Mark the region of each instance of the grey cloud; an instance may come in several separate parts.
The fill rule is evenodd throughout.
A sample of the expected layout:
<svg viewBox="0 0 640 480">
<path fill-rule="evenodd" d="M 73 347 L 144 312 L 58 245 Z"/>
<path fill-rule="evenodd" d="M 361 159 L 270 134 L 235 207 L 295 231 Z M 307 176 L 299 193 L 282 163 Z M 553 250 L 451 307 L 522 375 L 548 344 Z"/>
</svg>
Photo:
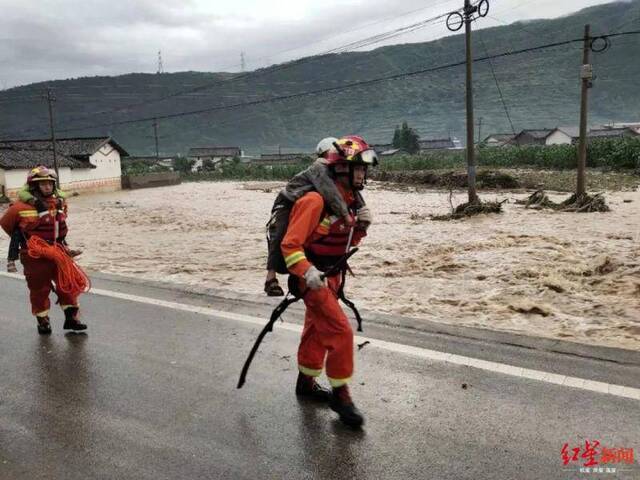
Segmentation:
<svg viewBox="0 0 640 480">
<path fill-rule="evenodd" d="M 98 0 L 91 1 L 63 0 L 47 3 L 49 8 L 42 7 L 42 1 L 26 0 L 11 2 L 0 0 L 3 15 L 0 19 L 0 62 L 4 67 L 0 73 L 0 83 L 10 86 L 51 79 L 93 75 L 114 75 L 138 71 L 154 72 L 157 50 L 161 48 L 167 71 L 198 70 L 205 71 L 238 70 L 240 51 L 245 51 L 249 68 L 254 68 L 324 51 L 329 48 L 362 38 L 457 7 L 462 1 L 432 1 L 433 10 L 425 10 L 423 0 L 409 0 L 397 3 L 380 0 L 344 2 L 341 6 L 314 7 L 313 14 L 302 20 L 288 20 L 284 14 L 278 20 L 257 18 L 240 10 L 232 16 L 201 12 L 197 1 L 141 0 L 131 2 Z M 509 21 L 539 15 L 544 7 L 529 6 L 510 11 L 509 7 L 523 4 L 521 0 L 507 0 L 496 3 Z M 393 43 L 431 39 L 446 34 L 445 25 L 436 25 L 414 34 L 393 39 Z M 571 0 L 563 3 L 565 10 L 558 12 L 558 2 L 552 6 L 555 15 L 581 8 L 585 3 Z M 403 12 L 421 10 L 393 21 L 388 19 Z M 590 4 L 605 3 L 601 0 L 587 0 Z M 378 22 L 365 28 L 358 28 L 372 22 Z M 329 41 L 313 43 L 325 37 Z M 297 45 L 306 47 L 293 50 Z"/>
</svg>

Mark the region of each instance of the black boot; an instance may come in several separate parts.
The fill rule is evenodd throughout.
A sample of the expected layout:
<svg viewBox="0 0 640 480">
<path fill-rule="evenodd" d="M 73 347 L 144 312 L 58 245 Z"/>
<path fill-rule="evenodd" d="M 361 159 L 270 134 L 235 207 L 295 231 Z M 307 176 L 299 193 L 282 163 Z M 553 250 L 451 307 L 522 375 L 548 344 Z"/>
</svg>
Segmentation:
<svg viewBox="0 0 640 480">
<path fill-rule="evenodd" d="M 331 397 L 331 393 L 328 389 L 324 388 L 316 382 L 315 378 L 304 374 L 300 372 L 297 379 L 295 392 L 297 396 L 306 398 L 322 402 L 328 402 Z"/>
<path fill-rule="evenodd" d="M 341 421 L 346 425 L 353 427 L 360 427 L 364 422 L 364 418 L 363 416 L 354 404 L 350 396 L 349 390 L 347 385 L 333 388 L 333 390 L 329 406 L 334 411 L 338 413 Z"/>
<path fill-rule="evenodd" d="M 65 317 L 65 321 L 63 327 L 64 329 L 68 329 L 76 331 L 86 330 L 88 325 L 81 323 L 78 319 L 78 314 L 79 310 L 78 307 L 70 307 L 64 310 Z"/>
<path fill-rule="evenodd" d="M 36 317 L 38 325 L 37 324 L 37 329 L 39 334 L 51 334 L 52 330 L 50 324 L 49 317 L 47 316 L 43 316 L 41 317 Z"/>
</svg>

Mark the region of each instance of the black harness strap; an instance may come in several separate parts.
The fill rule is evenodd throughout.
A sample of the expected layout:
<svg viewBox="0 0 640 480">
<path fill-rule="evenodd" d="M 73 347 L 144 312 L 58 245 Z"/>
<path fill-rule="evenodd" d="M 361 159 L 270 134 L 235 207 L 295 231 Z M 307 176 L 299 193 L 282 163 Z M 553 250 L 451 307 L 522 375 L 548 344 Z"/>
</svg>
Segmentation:
<svg viewBox="0 0 640 480">
<path fill-rule="evenodd" d="M 289 291 L 283 300 L 273 311 L 268 322 L 258 336 L 243 366 L 237 386 L 239 390 L 245 383 L 248 370 L 257 351 L 266 334 L 273 331 L 273 326 L 290 305 L 303 298 L 308 291 L 308 288 L 301 292 L 298 286 L 298 281 L 291 274 L 288 281 Z M 358 248 L 354 248 L 338 260 L 335 265 L 322 274 L 324 278 L 334 275 L 339 272 L 344 272 L 349 258 L 358 251 Z M 361 331 L 359 315 L 357 313 L 358 322 L 359 326 L 357 331 Z M 342 293 L 343 301 L 347 302 Z M 356 312 L 355 306 L 350 306 Z M 344 282 L 344 278 L 341 288 L 343 288 Z"/>
<path fill-rule="evenodd" d="M 338 291 L 338 298 L 346 305 L 352 310 L 356 318 L 357 324 L 358 325 L 357 329 L 358 333 L 363 331 L 362 326 L 362 319 L 360 314 L 357 308 L 354 303 L 350 300 L 346 298 L 344 291 L 346 280 L 346 273 L 349 268 L 347 264 L 342 272 L 342 281 Z"/>
</svg>

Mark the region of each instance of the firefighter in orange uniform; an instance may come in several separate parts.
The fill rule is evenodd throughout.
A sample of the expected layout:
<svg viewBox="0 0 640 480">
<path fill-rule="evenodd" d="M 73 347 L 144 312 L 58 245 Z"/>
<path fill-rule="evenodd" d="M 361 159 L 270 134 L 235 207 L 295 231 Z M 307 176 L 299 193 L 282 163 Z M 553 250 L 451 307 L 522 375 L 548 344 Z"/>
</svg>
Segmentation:
<svg viewBox="0 0 640 480">
<path fill-rule="evenodd" d="M 51 328 L 48 314 L 50 306 L 49 296 L 57 276 L 57 267 L 53 261 L 43 258 L 34 258 L 29 255 L 26 243 L 30 237 L 37 236 L 51 244 L 58 243 L 66 246 L 67 227 L 66 223 L 67 209 L 66 202 L 56 195 L 57 174 L 43 165 L 31 170 L 26 181 L 35 199 L 34 206 L 17 200 L 0 219 L 0 227 L 10 236 L 17 229 L 22 233 L 20 257 L 30 294 L 32 313 L 36 316 L 38 332 L 42 334 L 51 334 Z M 65 315 L 64 329 L 84 330 L 88 327 L 78 320 L 78 299 L 76 294 L 69 294 L 62 291 L 56 285 L 55 290 Z"/>
<path fill-rule="evenodd" d="M 347 226 L 346 219 L 329 211 L 321 195 L 316 192 L 308 192 L 294 204 L 290 216 L 287 232 L 280 246 L 288 269 L 298 279 L 300 291 L 305 293 L 303 298 L 306 308 L 304 329 L 298 351 L 299 373 L 296 388 L 296 395 L 329 402 L 330 407 L 339 414 L 341 421 L 349 426 L 358 427 L 363 424 L 364 418 L 351 399 L 348 383 L 353 374 L 354 354 L 354 335 L 347 317 L 338 303 L 338 293 L 342 280 L 342 272 L 325 279 L 321 274 L 335 264 L 351 246 L 357 245 L 364 236 L 371 221 L 371 215 L 368 208 L 358 200 L 365 184 L 368 166 L 377 164 L 376 154 L 363 139 L 357 136 L 349 136 L 338 139 L 336 152 L 330 155 L 327 162 L 337 186 L 350 210 L 355 226 Z M 315 381 L 325 367 L 332 391 L 323 388 Z"/>
</svg>

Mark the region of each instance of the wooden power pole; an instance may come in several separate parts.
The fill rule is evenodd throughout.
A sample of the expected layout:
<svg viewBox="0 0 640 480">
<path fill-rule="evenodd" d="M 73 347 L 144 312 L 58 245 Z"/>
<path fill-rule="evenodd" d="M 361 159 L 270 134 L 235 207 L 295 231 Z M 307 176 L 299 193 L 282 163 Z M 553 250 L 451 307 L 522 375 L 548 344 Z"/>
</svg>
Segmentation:
<svg viewBox="0 0 640 480">
<path fill-rule="evenodd" d="M 61 181 L 59 173 L 58 165 L 57 160 L 57 150 L 55 133 L 55 129 L 53 109 L 52 103 L 55 101 L 55 98 L 50 87 L 47 87 L 46 100 L 47 98 L 50 126 L 50 131 L 52 147 L 53 157 L 54 169 L 58 178 L 58 182 Z"/>
<path fill-rule="evenodd" d="M 471 6 L 470 0 L 465 0 L 464 9 L 464 17 L 466 48 L 466 117 L 467 131 L 466 148 L 468 183 L 468 199 L 469 203 L 478 203 L 478 198 L 476 188 L 476 171 L 475 156 L 474 133 L 473 91 L 472 64 L 473 64 L 471 34 L 471 28 L 472 16 L 475 11 L 475 7 Z"/>
<path fill-rule="evenodd" d="M 159 161 L 159 148 L 158 127 L 158 123 L 157 118 L 154 118 L 153 124 L 154 130 L 155 147 L 156 155 L 156 160 Z"/>
<path fill-rule="evenodd" d="M 583 51 L 583 58 L 581 70 L 581 80 L 582 84 L 581 91 L 580 130 L 577 164 L 577 187 L 576 192 L 577 198 L 583 197 L 586 193 L 586 185 L 585 176 L 586 164 L 587 142 L 588 104 L 588 90 L 592 86 L 591 81 L 593 76 L 592 67 L 590 63 L 591 40 L 590 35 L 590 25 L 585 25 Z"/>
<path fill-rule="evenodd" d="M 479 203 L 476 188 L 476 167 L 475 152 L 474 129 L 473 94 L 473 79 L 472 72 L 473 58 L 472 54 L 471 23 L 475 20 L 474 13 L 479 17 L 484 17 L 488 14 L 489 8 L 489 0 L 481 0 L 472 6 L 471 0 L 465 0 L 462 12 L 457 11 L 450 13 L 446 20 L 447 28 L 454 32 L 460 30 L 464 24 L 465 29 L 466 61 L 466 152 L 468 181 L 469 189 L 468 187 L 469 204 L 475 204 Z"/>
</svg>

